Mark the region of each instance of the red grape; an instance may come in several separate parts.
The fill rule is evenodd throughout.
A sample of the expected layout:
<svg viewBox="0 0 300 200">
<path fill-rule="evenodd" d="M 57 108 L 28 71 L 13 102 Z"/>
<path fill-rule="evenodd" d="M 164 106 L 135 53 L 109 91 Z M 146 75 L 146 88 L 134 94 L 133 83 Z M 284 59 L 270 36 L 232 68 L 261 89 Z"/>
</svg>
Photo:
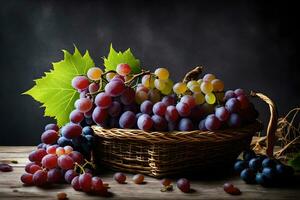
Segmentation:
<svg viewBox="0 0 300 200">
<path fill-rule="evenodd" d="M 137 123 L 139 129 L 146 131 L 150 130 L 152 127 L 153 126 L 153 122 L 151 118 L 148 114 L 141 114 L 143 115 L 139 116 Z"/>
<path fill-rule="evenodd" d="M 166 119 L 158 115 L 153 115 L 151 118 L 153 122 L 153 126 L 155 130 L 160 131 L 166 131 L 167 129 L 168 124 L 166 120 L 164 120 Z"/>
<path fill-rule="evenodd" d="M 99 107 L 103 109 L 107 108 L 111 105 L 112 101 L 112 99 L 110 95 L 104 92 L 102 92 L 98 94 L 95 98 L 95 104 Z"/>
<path fill-rule="evenodd" d="M 189 95 L 184 95 L 180 100 L 180 102 L 185 103 L 188 105 L 189 105 L 190 108 L 192 108 L 196 105 L 196 101 L 195 101 L 194 97 L 193 97 Z"/>
<path fill-rule="evenodd" d="M 33 175 L 33 183 L 38 186 L 41 186 L 46 184 L 47 182 L 47 172 L 43 170 L 40 170 L 36 171 Z"/>
<path fill-rule="evenodd" d="M 53 130 L 58 132 L 59 130 L 59 128 L 57 124 L 47 124 L 45 127 L 45 131 L 48 130 Z"/>
<path fill-rule="evenodd" d="M 129 87 L 127 87 L 124 91 L 120 97 L 120 102 L 121 100 L 122 104 L 127 105 L 129 105 L 133 103 L 135 99 L 135 93 L 134 89 L 133 89 Z"/>
<path fill-rule="evenodd" d="M 80 125 L 72 123 L 70 123 L 66 125 L 62 128 L 61 132 L 63 136 L 69 139 L 71 139 L 79 136 L 80 134 L 81 136 L 82 131 L 82 127 Z"/>
<path fill-rule="evenodd" d="M 169 179 L 165 178 L 161 180 L 161 184 L 164 186 L 168 186 L 171 185 L 172 181 Z"/>
<path fill-rule="evenodd" d="M 118 183 L 123 184 L 125 183 L 126 179 L 126 175 L 120 172 L 118 172 L 114 174 L 114 178 Z"/>
<path fill-rule="evenodd" d="M 205 121 L 205 125 L 206 129 L 210 130 L 210 131 L 219 129 L 221 125 L 221 123 L 219 119 L 213 114 L 212 114 L 208 116 L 207 117 Z"/>
<path fill-rule="evenodd" d="M 75 162 L 79 164 L 83 164 L 84 162 L 84 158 L 82 154 L 80 152 L 76 151 L 72 151 L 69 155 L 73 160 Z"/>
<path fill-rule="evenodd" d="M 38 165 L 35 164 L 31 165 L 29 169 L 29 173 L 33 174 L 37 171 L 43 169 Z"/>
<path fill-rule="evenodd" d="M 176 103 L 176 97 L 172 95 L 168 95 L 168 96 L 163 97 L 162 101 L 165 105 L 170 106 L 171 105 L 175 105 Z"/>
<path fill-rule="evenodd" d="M 121 104 L 119 102 L 115 101 L 114 100 L 108 109 L 108 114 L 112 117 L 118 117 L 120 115 L 122 108 L 121 109 Z"/>
<path fill-rule="evenodd" d="M 63 176 L 62 171 L 58 168 L 52 168 L 54 169 L 50 169 L 47 174 L 48 179 L 46 180 L 50 183 L 58 183 L 62 181 Z"/>
<path fill-rule="evenodd" d="M 140 111 L 143 113 L 150 115 L 152 113 L 153 103 L 151 101 L 147 100 L 143 102 L 140 106 Z"/>
<path fill-rule="evenodd" d="M 108 114 L 106 109 L 100 108 L 101 107 L 96 107 L 93 112 L 92 117 L 94 121 L 94 122 L 100 125 L 104 123 L 105 119 L 107 118 L 107 114 Z"/>
<path fill-rule="evenodd" d="M 244 95 L 239 95 L 237 98 L 237 99 L 240 103 L 241 110 L 242 109 L 244 109 L 248 107 L 250 103 L 248 98 Z"/>
<path fill-rule="evenodd" d="M 29 154 L 29 160 L 33 162 L 41 162 L 43 157 L 46 155 L 47 155 L 47 153 L 45 149 L 38 149 L 34 151 Z"/>
<path fill-rule="evenodd" d="M 153 105 L 153 109 L 152 110 L 155 115 L 164 116 L 166 111 L 167 106 L 162 102 L 158 102 Z"/>
<path fill-rule="evenodd" d="M 59 155 L 58 162 L 58 166 L 63 169 L 69 169 L 73 168 L 74 164 L 74 162 L 72 158 L 73 157 L 71 157 L 68 155 L 61 155 L 60 157 Z"/>
<path fill-rule="evenodd" d="M 187 193 L 190 191 L 190 183 L 187 179 L 183 178 L 179 179 L 177 182 L 177 186 L 182 192 Z"/>
<path fill-rule="evenodd" d="M 178 112 L 181 117 L 186 117 L 190 115 L 191 111 L 191 109 L 189 105 L 185 103 L 181 102 L 179 102 L 178 104 L 177 102 L 176 108 Z"/>
<path fill-rule="evenodd" d="M 118 64 L 116 70 L 117 73 L 123 76 L 124 76 L 128 75 L 131 71 L 131 67 L 127 64 L 121 63 L 122 64 Z"/>
<path fill-rule="evenodd" d="M 75 104 L 75 108 L 79 111 L 83 113 L 88 112 L 93 106 L 93 102 L 88 98 L 81 98 L 76 100 L 74 106 Z"/>
<path fill-rule="evenodd" d="M 68 169 L 70 170 L 66 171 L 66 174 L 65 172 L 64 178 L 67 183 L 71 183 L 74 177 L 79 176 L 77 175 L 79 174 L 72 169 Z"/>
<path fill-rule="evenodd" d="M 134 113 L 131 111 L 127 111 L 125 112 L 121 115 L 121 116 L 119 120 L 119 124 L 121 128 L 133 128 L 136 122 L 136 118 Z"/>
<path fill-rule="evenodd" d="M 124 90 L 125 90 L 125 86 L 124 82 L 119 79 L 115 79 L 115 77 L 113 80 L 108 83 L 105 87 L 105 92 L 111 96 L 114 97 L 121 95 Z"/>
<path fill-rule="evenodd" d="M 26 185 L 32 185 L 33 183 L 33 175 L 28 173 L 24 173 L 21 177 L 21 181 Z"/>
<path fill-rule="evenodd" d="M 88 78 L 84 76 L 77 76 L 73 78 L 72 81 L 72 87 L 76 89 L 83 90 L 87 88 L 88 88 L 89 84 L 90 84 Z"/>
<path fill-rule="evenodd" d="M 90 84 L 88 88 L 88 89 L 90 93 L 94 93 L 98 91 L 99 89 L 99 84 L 94 82 Z"/>
<path fill-rule="evenodd" d="M 192 121 L 188 118 L 184 118 L 180 119 L 178 126 L 178 129 L 181 131 L 189 131 L 193 130 L 194 126 L 193 128 L 193 124 Z"/>
<path fill-rule="evenodd" d="M 5 172 L 9 172 L 13 171 L 13 170 L 12 166 L 11 166 L 7 164 L 0 164 L 0 171 Z"/>
<path fill-rule="evenodd" d="M 101 178 L 95 176 L 95 177 L 92 178 L 92 190 L 96 192 L 99 191 L 103 190 L 103 186 L 104 188 L 103 183 L 101 179 Z"/>
<path fill-rule="evenodd" d="M 178 120 L 179 116 L 179 114 L 175 106 L 171 105 L 167 107 L 165 115 L 166 120 L 170 122 L 174 122 Z"/>
<path fill-rule="evenodd" d="M 144 176 L 141 174 L 137 174 L 133 176 L 133 182 L 136 184 L 142 184 L 144 181 Z"/>
<path fill-rule="evenodd" d="M 74 123 L 80 123 L 84 118 L 84 114 L 78 111 L 79 110 L 74 110 L 70 113 L 69 117 L 70 121 Z"/>
<path fill-rule="evenodd" d="M 57 155 L 53 154 L 49 154 L 45 156 L 42 160 L 42 166 L 48 169 L 51 169 L 57 167 L 57 159 L 58 159 Z"/>
<path fill-rule="evenodd" d="M 81 187 L 79 181 L 79 176 L 77 176 L 73 178 L 71 182 L 72 187 L 76 190 L 79 191 L 81 190 Z"/>
<path fill-rule="evenodd" d="M 89 173 L 83 173 L 85 174 L 81 174 L 79 177 L 79 183 L 82 190 L 82 191 L 86 192 L 90 192 L 92 188 L 92 175 Z"/>
<path fill-rule="evenodd" d="M 56 154 L 56 149 L 60 146 L 56 145 L 52 145 L 48 147 L 47 146 L 46 152 L 49 154 Z"/>
<path fill-rule="evenodd" d="M 222 122 L 227 120 L 228 119 L 230 114 L 228 110 L 223 106 L 221 107 L 216 108 L 215 112 L 215 116 L 221 121 L 222 121 Z"/>
<path fill-rule="evenodd" d="M 46 130 L 41 136 L 41 141 L 46 144 L 52 144 L 56 143 L 57 139 L 58 141 L 59 136 L 57 132 L 53 130 Z"/>
</svg>

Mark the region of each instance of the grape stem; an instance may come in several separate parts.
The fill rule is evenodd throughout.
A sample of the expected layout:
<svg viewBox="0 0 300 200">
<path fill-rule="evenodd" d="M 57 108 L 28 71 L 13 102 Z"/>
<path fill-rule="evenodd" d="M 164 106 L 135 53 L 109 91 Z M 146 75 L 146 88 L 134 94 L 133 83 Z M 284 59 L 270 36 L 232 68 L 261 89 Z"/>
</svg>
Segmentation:
<svg viewBox="0 0 300 200">
<path fill-rule="evenodd" d="M 75 161 L 74 171 L 76 171 L 76 169 L 78 166 L 80 170 L 80 174 L 85 173 L 85 171 L 83 167 L 84 166 L 82 166 L 76 162 Z"/>
<path fill-rule="evenodd" d="M 125 85 L 131 86 L 134 81 L 135 80 L 140 77 L 144 75 L 151 74 L 151 73 L 148 69 L 147 71 L 143 70 L 142 71 L 142 72 L 138 74 L 134 74 L 132 78 L 125 82 Z"/>
<path fill-rule="evenodd" d="M 96 168 L 95 164 L 85 159 L 85 162 L 83 166 L 82 165 L 83 169 L 87 164 L 91 165 L 94 169 Z"/>
</svg>

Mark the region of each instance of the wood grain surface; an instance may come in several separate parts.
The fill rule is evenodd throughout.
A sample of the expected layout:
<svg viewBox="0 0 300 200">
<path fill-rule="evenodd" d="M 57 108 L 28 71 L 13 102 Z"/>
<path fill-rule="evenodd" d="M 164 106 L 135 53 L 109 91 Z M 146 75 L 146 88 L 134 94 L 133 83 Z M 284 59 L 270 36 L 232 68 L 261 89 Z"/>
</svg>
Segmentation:
<svg viewBox="0 0 300 200">
<path fill-rule="evenodd" d="M 258 185 L 247 185 L 237 176 L 231 175 L 225 176 L 218 179 L 210 179 L 198 177 L 191 178 L 191 182 L 192 192 L 187 194 L 179 191 L 175 186 L 173 192 L 161 192 L 159 180 L 151 177 L 145 177 L 146 184 L 140 185 L 136 185 L 131 180 L 132 174 L 127 174 L 127 184 L 117 184 L 112 178 L 114 172 L 106 171 L 98 175 L 107 183 L 109 183 L 111 193 L 110 197 L 102 197 L 89 195 L 82 192 L 77 192 L 69 184 L 63 184 L 53 185 L 46 188 L 40 188 L 33 186 L 23 186 L 20 180 L 21 173 L 24 173 L 24 166 L 28 161 L 27 157 L 29 152 L 33 150 L 35 147 L 28 146 L 24 147 L 6 146 L 0 146 L 0 163 L 7 162 L 11 160 L 15 160 L 19 162 L 16 164 L 11 164 L 14 170 L 11 172 L 0 172 L 0 199 L 6 200 L 23 199 L 41 199 L 45 200 L 56 199 L 56 194 L 59 192 L 65 192 L 70 200 L 85 200 L 106 198 L 107 199 L 290 199 L 300 199 L 300 181 L 297 182 L 291 186 L 282 188 L 265 188 Z M 242 195 L 238 196 L 232 196 L 224 192 L 222 186 L 227 180 L 242 190 Z"/>
</svg>

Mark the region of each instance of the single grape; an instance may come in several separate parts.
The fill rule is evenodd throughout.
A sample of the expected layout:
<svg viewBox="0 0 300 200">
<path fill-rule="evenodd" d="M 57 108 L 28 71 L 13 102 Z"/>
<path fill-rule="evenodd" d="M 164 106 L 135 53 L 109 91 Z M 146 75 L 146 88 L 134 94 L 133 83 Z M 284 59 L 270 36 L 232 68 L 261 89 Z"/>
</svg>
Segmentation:
<svg viewBox="0 0 300 200">
<path fill-rule="evenodd" d="M 186 92 L 187 88 L 186 84 L 181 82 L 177 83 L 173 86 L 173 91 L 177 94 L 184 94 Z"/>
<path fill-rule="evenodd" d="M 121 128 L 133 128 L 136 122 L 135 114 L 134 113 L 130 111 L 125 111 L 127 112 L 124 112 L 121 116 L 119 120 L 119 124 Z"/>
<path fill-rule="evenodd" d="M 189 131 L 193 130 L 194 126 L 193 128 L 193 124 L 191 120 L 187 118 L 182 118 L 179 122 L 178 129 L 181 131 Z"/>
<path fill-rule="evenodd" d="M 223 81 L 222 81 L 218 79 L 215 79 L 211 81 L 211 83 L 213 87 L 213 91 L 218 92 L 220 92 L 224 90 L 224 85 Z"/>
<path fill-rule="evenodd" d="M 240 109 L 240 102 L 235 98 L 231 98 L 227 100 L 225 104 L 226 109 L 230 112 L 233 113 L 237 113 Z"/>
<path fill-rule="evenodd" d="M 118 172 L 114 174 L 114 181 L 115 179 L 118 183 L 123 184 L 125 183 L 126 179 L 126 175 L 120 172 Z"/>
<path fill-rule="evenodd" d="M 103 72 L 100 68 L 96 67 L 93 67 L 89 69 L 87 73 L 87 77 L 91 80 L 97 81 L 100 80 L 101 76 Z"/>
<path fill-rule="evenodd" d="M 186 178 L 182 178 L 177 181 L 177 186 L 182 192 L 186 193 L 190 192 L 190 184 L 189 180 L 185 179 Z"/>
<path fill-rule="evenodd" d="M 148 93 L 148 99 L 153 103 L 159 102 L 161 99 L 161 95 L 159 91 L 160 90 L 158 90 L 154 88 L 155 89 L 150 89 Z"/>
<path fill-rule="evenodd" d="M 225 183 L 223 186 L 224 191 L 229 194 L 234 195 L 240 195 L 241 193 L 241 192 L 238 188 L 234 187 L 231 183 Z"/>
<path fill-rule="evenodd" d="M 276 166 L 276 161 L 273 159 L 269 158 L 265 158 L 262 162 L 262 167 L 265 168 L 275 168 Z"/>
<path fill-rule="evenodd" d="M 136 92 L 141 91 L 143 91 L 147 93 L 149 92 L 149 89 L 142 84 L 138 84 L 136 88 Z"/>
<path fill-rule="evenodd" d="M 260 159 L 258 158 L 254 158 L 250 160 L 249 163 L 249 168 L 255 171 L 257 171 L 261 169 L 262 165 L 260 164 L 262 164 Z"/>
<path fill-rule="evenodd" d="M 137 174 L 133 176 L 133 182 L 136 184 L 142 184 L 144 181 L 144 176 L 141 174 Z"/>
<path fill-rule="evenodd" d="M 116 101 L 113 101 L 109 108 L 108 109 L 108 114 L 112 117 L 118 117 L 120 115 L 122 108 L 120 103 Z"/>
<path fill-rule="evenodd" d="M 113 80 L 108 83 L 105 87 L 105 92 L 109 95 L 113 97 L 115 97 L 121 95 L 124 90 L 125 90 L 125 86 L 124 82 L 117 78 L 114 78 Z"/>
<path fill-rule="evenodd" d="M 94 135 L 94 133 L 93 129 L 89 126 L 85 126 L 82 130 L 82 133 L 85 135 Z"/>
<path fill-rule="evenodd" d="M 92 178 L 92 190 L 96 192 L 101 191 L 103 190 L 104 186 L 103 187 L 103 182 L 100 177 L 96 177 L 96 176 Z"/>
<path fill-rule="evenodd" d="M 66 154 L 65 153 L 65 149 L 63 147 L 60 147 L 56 148 L 56 155 L 59 156 Z"/>
<path fill-rule="evenodd" d="M 152 112 L 153 104 L 151 101 L 147 100 L 143 102 L 140 106 L 140 110 L 142 113 L 149 114 L 149 116 Z"/>
<path fill-rule="evenodd" d="M 231 98 L 236 98 L 237 97 L 235 93 L 233 92 L 235 91 L 229 90 L 225 92 L 224 99 L 226 101 L 230 99 Z"/>
<path fill-rule="evenodd" d="M 228 110 L 223 106 L 216 108 L 215 112 L 215 116 L 222 122 L 226 121 L 229 117 L 230 114 Z"/>
<path fill-rule="evenodd" d="M 205 125 L 205 123 L 206 119 L 204 119 L 200 121 L 198 125 L 199 130 L 206 131 L 207 131 L 207 129 Z"/>
<path fill-rule="evenodd" d="M 142 81 L 141 81 L 143 85 L 147 88 L 154 88 L 154 82 L 155 78 L 150 75 L 147 74 L 143 76 Z"/>
<path fill-rule="evenodd" d="M 242 171 L 248 167 L 248 165 L 246 161 L 242 160 L 238 160 L 234 165 L 234 171 L 238 173 L 242 173 L 240 172 Z"/>
<path fill-rule="evenodd" d="M 87 88 L 88 88 L 89 84 L 90 84 L 88 78 L 87 78 L 84 76 L 77 76 L 73 78 L 72 81 L 72 87 L 79 90 L 83 90 Z"/>
<path fill-rule="evenodd" d="M 244 95 L 239 95 L 237 98 L 237 99 L 240 103 L 240 107 L 241 109 L 245 109 L 249 106 L 250 102 L 248 98 Z"/>
<path fill-rule="evenodd" d="M 216 102 L 216 98 L 214 94 L 212 93 L 207 93 L 205 96 L 205 101 L 209 104 L 214 104 Z"/>
<path fill-rule="evenodd" d="M 154 84 L 155 88 L 156 88 L 161 91 L 166 87 L 166 84 L 164 80 L 160 79 L 155 79 Z"/>
<path fill-rule="evenodd" d="M 70 156 L 73 160 L 73 162 L 75 162 L 79 164 L 83 164 L 84 162 L 84 158 L 82 154 L 80 152 L 76 151 L 72 151 L 68 156 Z"/>
<path fill-rule="evenodd" d="M 176 104 L 176 96 L 174 95 L 170 95 L 163 97 L 161 101 L 167 106 L 174 105 Z"/>
<path fill-rule="evenodd" d="M 85 173 L 80 175 L 79 176 L 79 183 L 82 191 L 86 192 L 90 192 L 92 189 L 92 175 L 89 173 Z"/>
<path fill-rule="evenodd" d="M 73 151 L 73 147 L 69 146 L 65 146 L 64 149 L 65 150 L 65 154 L 69 154 Z"/>
<path fill-rule="evenodd" d="M 264 176 L 270 180 L 274 180 L 276 177 L 276 170 L 273 168 L 265 167 L 264 169 L 263 167 L 262 173 Z"/>
<path fill-rule="evenodd" d="M 69 118 L 72 123 L 80 123 L 84 118 L 84 114 L 77 110 L 74 110 L 70 113 Z"/>
<path fill-rule="evenodd" d="M 245 93 L 243 89 L 237 89 L 233 92 L 237 95 L 235 96 L 245 95 Z"/>
<path fill-rule="evenodd" d="M 103 122 L 104 124 L 105 119 L 106 119 L 108 114 L 106 109 L 103 109 L 99 107 L 96 107 L 93 112 L 92 117 L 93 121 L 98 124 L 101 125 Z"/>
<path fill-rule="evenodd" d="M 166 120 L 170 122 L 174 122 L 178 120 L 179 116 L 179 114 L 175 106 L 171 105 L 166 108 L 165 116 Z"/>
<path fill-rule="evenodd" d="M 62 181 L 63 180 L 63 176 L 62 171 L 58 168 L 52 168 L 54 169 L 50 169 L 47 174 L 47 181 L 50 183 L 58 183 Z"/>
<path fill-rule="evenodd" d="M 59 136 L 57 132 L 53 130 L 46 130 L 41 136 L 41 141 L 46 144 L 52 144 L 56 143 L 57 139 L 58 141 Z"/>
<path fill-rule="evenodd" d="M 116 73 L 112 72 L 110 72 L 106 74 L 105 77 L 109 83 L 116 75 Z"/>
<path fill-rule="evenodd" d="M 154 115 L 150 118 L 152 118 L 153 124 L 154 129 L 158 131 L 166 131 L 168 127 L 167 126 L 168 124 L 166 120 L 162 117 L 158 115 Z"/>
<path fill-rule="evenodd" d="M 170 95 L 172 93 L 172 89 L 174 84 L 172 80 L 168 79 L 166 80 L 165 81 L 165 86 L 161 91 L 162 94 L 166 95 Z"/>
<path fill-rule="evenodd" d="M 181 102 L 179 102 L 178 104 L 177 102 L 176 108 L 178 112 L 181 117 L 186 117 L 190 115 L 191 111 L 191 109 L 189 105 L 185 103 Z"/>
<path fill-rule="evenodd" d="M 171 185 L 172 181 L 169 179 L 167 178 L 165 178 L 160 181 L 161 185 L 166 186 L 167 186 Z"/>
<path fill-rule="evenodd" d="M 69 145 L 71 145 L 69 146 L 73 145 L 71 140 L 66 138 L 66 137 L 63 136 L 59 138 L 57 142 L 59 146 L 63 147 Z"/>
<path fill-rule="evenodd" d="M 162 102 L 158 102 L 153 105 L 153 109 L 152 110 L 155 115 L 164 116 L 166 111 L 166 107 L 168 107 Z"/>
<path fill-rule="evenodd" d="M 61 130 L 62 135 L 67 138 L 70 139 L 77 137 L 80 135 L 81 135 L 82 131 L 82 127 L 80 125 L 72 123 L 68 123 L 70 124 L 65 125 Z"/>
<path fill-rule="evenodd" d="M 47 124 L 45 127 L 45 131 L 49 130 L 53 130 L 57 132 L 59 131 L 59 128 L 57 124 Z"/>
<path fill-rule="evenodd" d="M 120 97 L 120 99 L 121 103 L 125 105 L 129 105 L 133 103 L 135 99 L 135 93 L 134 89 L 133 89 L 129 87 L 127 87 L 124 91 Z"/>
<path fill-rule="evenodd" d="M 236 128 L 241 126 L 241 118 L 239 114 L 233 113 L 231 114 L 230 115 L 227 122 L 228 126 L 232 128 Z"/>
<path fill-rule="evenodd" d="M 180 102 L 185 103 L 192 109 L 196 104 L 196 102 L 194 98 L 195 97 L 193 97 L 189 95 L 184 95 L 180 100 Z"/>
<path fill-rule="evenodd" d="M 120 64 L 118 64 L 116 70 L 117 73 L 123 76 L 125 76 L 129 74 L 130 74 L 131 70 L 131 68 L 128 64 L 122 63 Z"/>
<path fill-rule="evenodd" d="M 25 171 L 28 173 L 31 173 L 30 168 L 32 165 L 37 165 L 37 163 L 33 162 L 29 162 L 31 163 L 27 163 L 25 167 Z M 39 166 L 40 166 L 40 165 L 39 164 Z"/>
<path fill-rule="evenodd" d="M 57 159 L 58 159 L 57 155 L 53 154 L 47 154 L 49 155 L 44 156 L 42 160 L 42 166 L 48 169 L 52 169 L 57 167 Z"/>
<path fill-rule="evenodd" d="M 145 92 L 140 90 L 141 91 L 137 91 L 135 94 L 135 101 L 137 104 L 141 104 L 146 100 L 148 99 L 148 93 Z"/>
<path fill-rule="evenodd" d="M 203 81 L 211 82 L 212 80 L 216 79 L 215 75 L 211 74 L 205 74 L 203 78 Z"/>
<path fill-rule="evenodd" d="M 213 87 L 211 83 L 207 81 L 205 81 L 201 83 L 200 87 L 202 92 L 205 94 L 211 93 L 213 91 Z"/>
<path fill-rule="evenodd" d="M 165 68 L 159 68 L 157 69 L 156 69 L 154 73 L 159 79 L 163 80 L 167 80 L 169 77 L 169 71 Z"/>
<path fill-rule="evenodd" d="M 112 103 L 112 99 L 110 95 L 104 92 L 102 92 L 98 94 L 95 98 L 95 104 L 99 107 L 103 109 L 108 108 Z"/>
<path fill-rule="evenodd" d="M 79 175 L 78 174 L 78 173 L 73 170 L 74 169 L 70 169 L 68 170 L 67 170 L 64 176 L 65 181 L 70 184 L 72 182 L 73 178 L 74 178 Z"/>
<path fill-rule="evenodd" d="M 142 130 L 147 131 L 151 129 L 153 125 L 153 122 L 151 118 L 148 114 L 143 114 L 138 118 L 137 122 L 138 128 Z"/>
<path fill-rule="evenodd" d="M 99 89 L 100 87 L 99 83 L 94 83 L 96 82 L 92 83 L 91 83 L 88 88 L 89 93 L 96 93 Z"/>
<path fill-rule="evenodd" d="M 24 173 L 23 175 L 22 173 L 21 180 L 25 185 L 32 185 L 33 183 L 33 175 L 28 173 Z"/>
<path fill-rule="evenodd" d="M 71 182 L 71 184 L 74 190 L 75 189 L 76 191 L 80 191 L 81 189 L 81 187 L 79 181 L 79 176 L 77 176 L 73 178 Z"/>
<path fill-rule="evenodd" d="M 34 185 L 39 186 L 45 185 L 47 182 L 47 172 L 43 170 L 39 170 L 34 173 L 32 178 Z"/>
<path fill-rule="evenodd" d="M 219 119 L 213 114 L 212 114 L 208 116 L 205 121 L 205 125 L 206 129 L 210 130 L 210 131 L 219 129 L 221 125 L 221 123 Z"/>
<path fill-rule="evenodd" d="M 269 185 L 270 181 L 268 179 L 265 175 L 261 173 L 257 173 L 255 178 L 255 182 L 263 186 L 265 186 Z"/>
<path fill-rule="evenodd" d="M 282 179 L 287 179 L 287 180 L 293 176 L 294 172 L 294 171 L 293 167 L 289 166 L 288 166 L 280 163 L 276 165 L 276 168 L 275 166 L 277 176 Z"/>
<path fill-rule="evenodd" d="M 35 162 L 41 162 L 43 158 L 43 157 L 47 155 L 47 153 L 45 149 L 38 149 L 36 150 L 31 152 L 28 157 L 30 161 Z"/>
<path fill-rule="evenodd" d="M 197 105 L 202 104 L 205 102 L 205 98 L 203 94 L 201 93 L 203 92 L 195 92 L 193 95 L 193 96 L 195 100 L 195 102 Z"/>
<path fill-rule="evenodd" d="M 58 162 L 58 166 L 63 169 L 69 169 L 73 168 L 74 164 L 74 162 L 72 158 L 68 155 L 61 155 L 60 157 L 59 155 Z"/>
<path fill-rule="evenodd" d="M 43 169 L 38 165 L 34 164 L 30 166 L 29 173 L 33 174 L 37 171 Z"/>
<path fill-rule="evenodd" d="M 243 170 L 240 175 L 241 179 L 243 180 L 248 184 L 256 183 L 255 182 L 255 173 L 252 169 L 248 168 L 247 168 Z"/>
<path fill-rule="evenodd" d="M 112 78 L 113 79 L 109 82 L 114 81 L 120 81 L 125 82 L 125 77 L 121 75 L 117 74 Z"/>
</svg>

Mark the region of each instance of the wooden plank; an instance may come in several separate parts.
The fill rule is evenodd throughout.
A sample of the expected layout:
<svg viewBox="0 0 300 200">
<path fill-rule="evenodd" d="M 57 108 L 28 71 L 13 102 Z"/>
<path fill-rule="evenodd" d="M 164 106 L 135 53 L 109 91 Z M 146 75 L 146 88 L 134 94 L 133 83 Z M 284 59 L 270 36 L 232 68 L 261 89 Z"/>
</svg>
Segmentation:
<svg viewBox="0 0 300 200">
<path fill-rule="evenodd" d="M 186 194 L 181 192 L 175 187 L 173 192 L 160 192 L 160 185 L 159 180 L 151 177 L 145 177 L 146 184 L 140 185 L 133 184 L 131 180 L 132 174 L 127 174 L 127 184 L 117 184 L 112 178 L 114 172 L 105 172 L 99 176 L 111 186 L 111 199 L 233 199 L 300 199 L 300 183 L 295 185 L 291 188 L 264 188 L 258 185 L 247 185 L 237 177 L 229 177 L 217 180 L 203 180 L 199 179 L 190 181 L 194 192 Z M 21 174 L 24 173 L 24 167 L 27 162 L 28 153 L 32 151 L 35 147 L 8 147 L 0 146 L 0 162 L 4 160 L 17 160 L 19 164 L 11 164 L 14 168 L 14 172 L 0 172 L 0 199 L 6 200 L 25 199 L 43 199 L 45 200 L 56 199 L 56 192 L 66 192 L 70 200 L 80 200 L 84 199 L 89 200 L 106 198 L 102 197 L 94 196 L 73 190 L 70 185 L 66 184 L 53 185 L 46 188 L 39 188 L 34 186 L 24 187 L 20 181 Z M 222 188 L 223 182 L 229 181 L 241 189 L 242 195 L 234 197 L 225 193 Z"/>
</svg>

